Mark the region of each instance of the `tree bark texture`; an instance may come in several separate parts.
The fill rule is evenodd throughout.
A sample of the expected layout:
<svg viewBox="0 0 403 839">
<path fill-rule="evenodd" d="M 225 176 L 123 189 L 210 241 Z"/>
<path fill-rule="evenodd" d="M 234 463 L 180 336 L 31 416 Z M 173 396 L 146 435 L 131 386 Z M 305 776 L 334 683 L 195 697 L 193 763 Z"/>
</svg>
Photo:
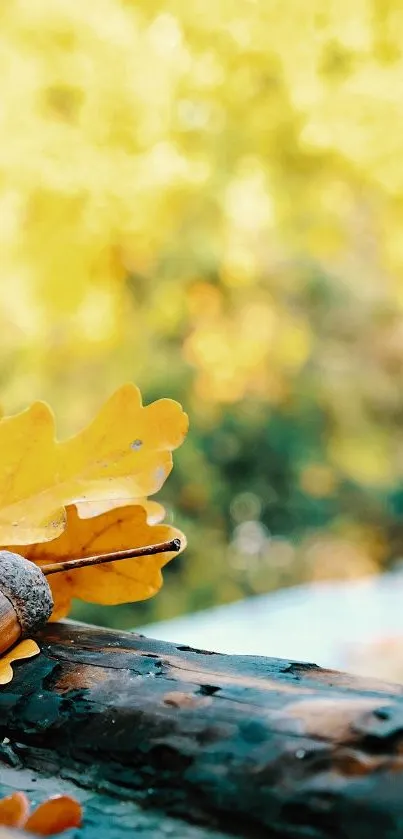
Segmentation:
<svg viewBox="0 0 403 839">
<path fill-rule="evenodd" d="M 83 803 L 85 817 L 83 830 L 73 836 L 118 839 L 139 833 L 143 839 L 171 837 L 175 839 L 224 839 L 228 837 L 308 837 L 312 839 L 403 839 L 403 687 L 320 669 L 316 665 L 262 657 L 222 655 L 157 641 L 132 634 L 64 623 L 47 626 L 37 638 L 42 654 L 15 666 L 14 681 L 0 689 L 0 785 L 1 795 L 16 789 L 24 790 L 35 802 L 60 791 L 75 794 Z"/>
</svg>

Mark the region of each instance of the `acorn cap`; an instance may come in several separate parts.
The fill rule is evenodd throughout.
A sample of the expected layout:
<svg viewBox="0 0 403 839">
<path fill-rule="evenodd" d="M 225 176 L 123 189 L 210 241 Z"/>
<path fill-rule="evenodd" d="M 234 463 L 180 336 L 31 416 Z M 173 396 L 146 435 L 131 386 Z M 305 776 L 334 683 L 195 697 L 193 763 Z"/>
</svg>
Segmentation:
<svg viewBox="0 0 403 839">
<path fill-rule="evenodd" d="M 41 570 L 33 563 L 19 555 L 8 551 L 0 551 L 0 589 L 10 601 L 16 613 L 23 635 L 33 632 L 46 623 L 52 612 L 53 606 L 53 599 L 49 585 Z"/>
</svg>

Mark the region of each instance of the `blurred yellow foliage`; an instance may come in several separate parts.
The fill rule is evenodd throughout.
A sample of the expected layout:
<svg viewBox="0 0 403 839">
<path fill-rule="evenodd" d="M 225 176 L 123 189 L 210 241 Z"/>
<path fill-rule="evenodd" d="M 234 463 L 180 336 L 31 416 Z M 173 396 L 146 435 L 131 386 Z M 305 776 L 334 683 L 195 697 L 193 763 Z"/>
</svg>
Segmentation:
<svg viewBox="0 0 403 839">
<path fill-rule="evenodd" d="M 401 223 L 403 107 L 400 93 L 403 71 L 399 34 L 403 13 L 397 0 L 352 3 L 291 0 L 288 6 L 254 0 L 208 3 L 169 0 L 163 3 L 104 0 L 95 4 L 73 4 L 63 0 L 12 0 L 0 10 L 0 66 L 2 117 L 0 124 L 1 234 L 1 327 L 9 351 L 46 340 L 53 350 L 82 356 L 97 347 L 101 353 L 118 343 L 129 325 L 122 306 L 123 280 L 133 271 L 159 281 L 158 265 L 174 248 L 177 262 L 176 292 L 210 267 L 217 271 L 231 299 L 231 327 L 223 317 L 222 334 L 211 340 L 218 324 L 210 319 L 189 338 L 192 361 L 201 368 L 202 381 L 212 376 L 213 395 L 228 401 L 249 391 L 247 367 L 264 366 L 277 330 L 283 336 L 272 363 L 290 375 L 305 359 L 310 347 L 306 323 L 283 323 L 282 296 L 299 288 L 305 279 L 292 268 L 295 261 L 310 259 L 327 270 L 342 271 L 344 281 L 368 306 L 392 304 L 400 313 L 403 305 Z M 266 308 L 258 284 L 267 277 L 274 297 Z M 249 325 L 260 305 L 262 309 L 254 349 Z M 252 390 L 266 391 L 266 376 L 252 373 Z M 232 333 L 242 332 L 238 354 L 233 352 Z M 272 388 L 275 401 L 282 392 L 279 382 Z M 176 303 L 166 315 L 175 322 Z M 207 359 L 214 353 L 215 373 Z"/>
<path fill-rule="evenodd" d="M 317 498 L 325 497 L 330 495 L 334 492 L 336 485 L 334 471 L 327 466 L 322 464 L 310 464 L 304 468 L 300 477 L 300 484 L 303 490 L 310 495 Z"/>
<path fill-rule="evenodd" d="M 273 409 L 291 410 L 302 391 L 328 416 L 326 472 L 305 472 L 301 486 L 313 497 L 327 497 L 343 478 L 382 489 L 402 479 L 403 447 L 398 425 L 403 412 L 403 96 L 402 5 L 396 0 L 290 0 L 286 5 L 275 0 L 104 0 L 76 4 L 66 0 L 8 0 L 0 10 L 0 307 L 2 401 L 10 412 L 40 397 L 59 405 L 62 432 L 75 430 L 120 382 L 130 377 L 157 394 L 168 384 L 173 396 L 186 394 L 186 407 L 208 426 L 225 409 L 247 398 Z"/>
</svg>

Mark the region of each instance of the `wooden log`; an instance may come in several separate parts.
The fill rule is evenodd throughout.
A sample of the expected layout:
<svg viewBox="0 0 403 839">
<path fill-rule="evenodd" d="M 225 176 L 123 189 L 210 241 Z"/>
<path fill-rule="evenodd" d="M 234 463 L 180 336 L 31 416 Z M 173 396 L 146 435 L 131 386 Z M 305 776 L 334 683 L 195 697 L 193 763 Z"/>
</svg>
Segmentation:
<svg viewBox="0 0 403 839">
<path fill-rule="evenodd" d="M 67 624 L 48 625 L 38 637 L 42 655 L 15 666 L 15 679 L 0 690 L 0 736 L 7 738 L 0 750 L 0 792 L 19 787 L 39 799 L 56 792 L 75 793 L 83 801 L 86 820 L 82 836 L 95 836 L 98 831 L 116 839 L 141 828 L 143 838 L 173 836 L 185 839 L 221 839 L 225 837 L 311 837 L 315 839 L 396 839 L 403 836 L 403 687 L 323 670 L 311 664 L 249 656 L 227 656 L 151 640 L 136 635 Z"/>
</svg>

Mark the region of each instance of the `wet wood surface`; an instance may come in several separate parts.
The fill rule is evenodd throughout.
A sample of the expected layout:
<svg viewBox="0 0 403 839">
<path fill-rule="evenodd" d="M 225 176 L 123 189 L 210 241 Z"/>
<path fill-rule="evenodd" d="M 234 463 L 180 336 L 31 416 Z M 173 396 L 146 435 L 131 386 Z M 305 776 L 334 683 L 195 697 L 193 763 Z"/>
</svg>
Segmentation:
<svg viewBox="0 0 403 839">
<path fill-rule="evenodd" d="M 14 680 L 0 691 L 0 788 L 2 795 L 16 788 L 24 790 L 35 803 L 56 792 L 75 794 L 83 803 L 85 818 L 83 830 L 73 834 L 87 839 L 103 835 L 116 839 L 137 832 L 145 839 L 169 836 L 187 839 L 223 839 L 227 837 L 311 837 L 315 839 L 403 839 L 403 687 L 320 669 L 311 664 L 249 656 L 228 656 L 157 641 L 126 633 L 67 624 L 48 625 L 37 637 L 42 655 L 15 666 Z"/>
</svg>

